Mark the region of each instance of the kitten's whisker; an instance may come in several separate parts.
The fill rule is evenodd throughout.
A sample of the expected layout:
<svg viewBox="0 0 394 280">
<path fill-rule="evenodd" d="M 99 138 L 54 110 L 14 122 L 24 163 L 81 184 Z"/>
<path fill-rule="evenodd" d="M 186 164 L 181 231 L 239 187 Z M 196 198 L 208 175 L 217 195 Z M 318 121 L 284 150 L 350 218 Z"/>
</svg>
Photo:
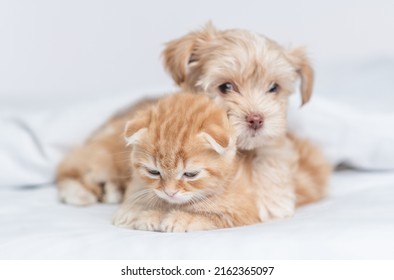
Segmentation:
<svg viewBox="0 0 394 280">
<path fill-rule="evenodd" d="M 125 151 L 115 152 L 111 153 L 111 155 L 123 155 L 128 154 L 131 152 L 128 150 L 123 150 Z"/>
<path fill-rule="evenodd" d="M 210 207 L 211 211 L 214 210 L 216 213 L 217 211 L 215 210 L 219 210 L 218 209 L 217 205 L 213 202 L 212 202 L 211 198 L 207 197 L 206 196 L 203 200 L 204 203 L 209 207 Z"/>
<path fill-rule="evenodd" d="M 192 197 L 191 201 L 190 202 L 190 203 L 194 210 L 195 211 L 198 213 L 202 213 L 203 212 L 201 207 L 198 207 L 198 203 L 202 202 L 201 201 L 198 197 Z"/>
<path fill-rule="evenodd" d="M 117 163 L 126 163 L 130 162 L 130 159 L 128 158 L 125 158 L 121 159 L 114 159 L 114 162 Z"/>
<path fill-rule="evenodd" d="M 211 201 L 211 199 L 205 195 L 198 193 L 197 192 L 195 196 L 198 200 L 197 202 L 201 203 L 203 207 L 199 207 L 202 209 L 195 209 L 198 210 L 200 212 L 207 212 L 207 210 L 211 212 L 211 211 L 215 211 L 219 208 Z M 197 204 L 196 206 L 198 206 Z"/>
<path fill-rule="evenodd" d="M 151 201 L 153 201 L 153 205 L 152 206 L 153 208 L 157 208 L 157 207 L 161 201 L 159 197 L 153 192 L 152 191 Z"/>
<path fill-rule="evenodd" d="M 134 152 L 134 155 L 138 155 L 141 156 L 139 155 L 145 156 L 151 158 L 152 156 L 152 154 L 148 152 L 139 150 L 138 150 Z"/>
<path fill-rule="evenodd" d="M 130 203 L 134 203 L 138 202 L 138 201 L 143 199 L 148 195 L 150 194 L 151 190 L 149 189 L 143 189 L 145 190 L 141 190 L 134 193 L 130 196 L 126 198 L 125 202 Z"/>
<path fill-rule="evenodd" d="M 156 195 L 152 192 L 150 192 L 149 195 L 151 195 L 147 198 L 146 203 L 146 205 L 149 205 L 151 209 L 152 208 L 156 208 L 158 201 L 157 201 L 158 199 Z"/>
</svg>

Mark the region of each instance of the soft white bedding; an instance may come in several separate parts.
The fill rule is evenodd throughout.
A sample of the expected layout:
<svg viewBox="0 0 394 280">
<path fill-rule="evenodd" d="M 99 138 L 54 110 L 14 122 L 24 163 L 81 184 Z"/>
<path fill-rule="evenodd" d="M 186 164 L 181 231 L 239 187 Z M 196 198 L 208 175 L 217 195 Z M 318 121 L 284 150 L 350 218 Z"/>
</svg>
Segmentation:
<svg viewBox="0 0 394 280">
<path fill-rule="evenodd" d="M 117 228 L 111 225 L 110 220 L 116 206 L 100 205 L 84 208 L 78 208 L 59 204 L 56 199 L 56 194 L 53 184 L 36 188 L 22 188 L 0 191 L 0 222 L 1 226 L 0 243 L 0 259 L 178 259 L 357 259 L 378 259 L 394 258 L 394 172 L 366 173 L 351 171 L 344 171 L 335 173 L 331 182 L 331 192 L 327 199 L 316 204 L 300 208 L 291 219 L 240 228 L 227 229 L 204 232 L 178 234 L 135 231 Z"/>
<path fill-rule="evenodd" d="M 121 107 L 141 97 L 142 93 L 113 95 L 103 99 L 52 108 L 46 106 L 43 111 L 25 112 L 1 104 L 0 119 L 0 259 L 36 259 L 41 258 L 90 259 L 158 259 L 162 258 L 189 259 L 221 258 L 225 259 L 270 258 L 284 259 L 325 258 L 331 259 L 342 258 L 394 258 L 394 80 L 390 79 L 394 66 L 394 62 L 380 61 L 373 63 L 342 65 L 317 71 L 320 75 L 312 102 L 300 111 L 298 95 L 293 96 L 289 116 L 291 129 L 317 143 L 334 165 L 345 163 L 364 172 L 348 171 L 336 172 L 331 180 L 329 197 L 321 202 L 301 208 L 293 218 L 247 227 L 186 234 L 170 234 L 134 231 L 116 228 L 109 223 L 116 206 L 100 205 L 84 208 L 78 208 L 59 204 L 53 184 L 54 170 L 57 163 L 69 148 L 83 141 L 91 131 Z"/>
</svg>

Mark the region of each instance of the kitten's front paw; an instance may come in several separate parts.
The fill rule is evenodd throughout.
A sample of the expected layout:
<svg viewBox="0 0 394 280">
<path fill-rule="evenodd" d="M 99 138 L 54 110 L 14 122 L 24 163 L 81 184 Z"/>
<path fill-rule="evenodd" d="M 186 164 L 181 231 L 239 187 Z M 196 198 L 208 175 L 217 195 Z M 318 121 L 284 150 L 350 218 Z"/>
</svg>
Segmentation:
<svg viewBox="0 0 394 280">
<path fill-rule="evenodd" d="M 161 216 L 160 212 L 154 210 L 138 211 L 128 210 L 130 211 L 124 211 L 123 209 L 119 209 L 115 215 L 112 223 L 116 226 L 126 228 L 138 230 L 153 231 L 160 231 L 160 224 Z"/>
<path fill-rule="evenodd" d="M 172 211 L 166 215 L 160 225 L 160 230 L 164 232 L 185 232 L 196 231 L 209 230 L 217 228 L 213 221 L 206 217 L 200 216 L 195 214 L 195 215 L 180 211 Z"/>
</svg>

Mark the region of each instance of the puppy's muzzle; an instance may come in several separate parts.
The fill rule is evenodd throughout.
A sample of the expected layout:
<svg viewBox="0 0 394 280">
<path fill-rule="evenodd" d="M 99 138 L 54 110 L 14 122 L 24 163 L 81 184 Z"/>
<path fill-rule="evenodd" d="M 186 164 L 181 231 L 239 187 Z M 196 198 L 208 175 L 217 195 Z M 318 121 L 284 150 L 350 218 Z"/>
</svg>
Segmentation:
<svg viewBox="0 0 394 280">
<path fill-rule="evenodd" d="M 263 127 L 264 121 L 264 119 L 262 115 L 257 113 L 253 113 L 246 116 L 246 120 L 248 124 L 248 127 L 252 129 L 257 130 Z"/>
</svg>

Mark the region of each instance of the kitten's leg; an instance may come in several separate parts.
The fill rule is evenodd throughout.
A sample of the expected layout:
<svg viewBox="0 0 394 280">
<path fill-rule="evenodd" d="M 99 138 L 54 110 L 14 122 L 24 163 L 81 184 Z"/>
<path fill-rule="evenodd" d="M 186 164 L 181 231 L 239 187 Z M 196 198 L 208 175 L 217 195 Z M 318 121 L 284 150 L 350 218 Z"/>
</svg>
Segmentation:
<svg viewBox="0 0 394 280">
<path fill-rule="evenodd" d="M 219 227 L 214 220 L 202 215 L 197 214 L 193 214 L 177 210 L 174 210 L 165 215 L 160 225 L 160 230 L 164 232 L 184 232 L 197 231 L 217 229 Z"/>
</svg>

